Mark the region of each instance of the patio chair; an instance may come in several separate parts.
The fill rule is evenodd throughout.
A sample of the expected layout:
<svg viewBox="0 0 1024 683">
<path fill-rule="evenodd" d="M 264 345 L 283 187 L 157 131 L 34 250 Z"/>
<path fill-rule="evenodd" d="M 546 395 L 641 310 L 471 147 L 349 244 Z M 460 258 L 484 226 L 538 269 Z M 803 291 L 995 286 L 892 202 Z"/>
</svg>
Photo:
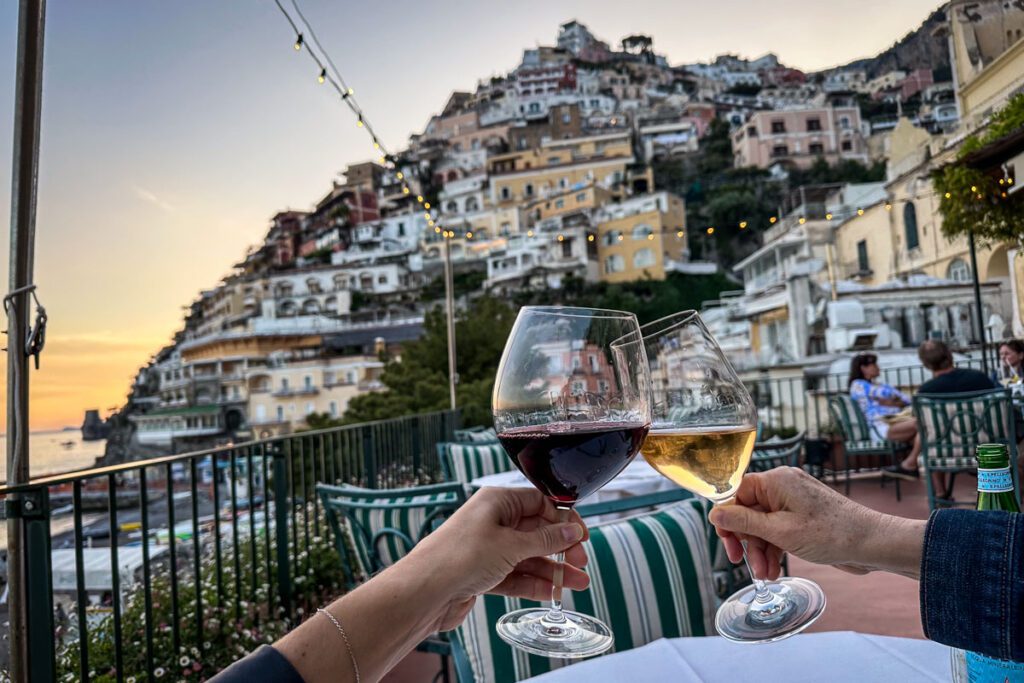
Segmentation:
<svg viewBox="0 0 1024 683">
<path fill-rule="evenodd" d="M 923 465 L 930 508 L 962 506 L 975 507 L 976 501 L 952 501 L 952 492 L 955 475 L 961 472 L 975 472 L 977 467 L 975 456 L 976 447 L 983 443 L 1000 443 L 1007 446 L 1010 456 L 1011 471 L 1016 479 L 1017 438 L 1015 424 L 1015 410 L 1010 389 L 998 389 L 979 392 L 948 394 L 919 394 L 913 397 L 913 410 L 918 421 L 921 440 L 921 455 L 919 462 Z M 937 495 L 931 474 L 936 472 L 950 473 L 948 484 L 941 495 Z"/>
<path fill-rule="evenodd" d="M 858 404 L 847 394 L 840 394 L 829 398 L 829 411 L 842 432 L 844 451 L 845 486 L 846 496 L 850 494 L 850 463 L 861 458 L 879 458 L 886 464 L 896 465 L 901 461 L 902 453 L 912 448 L 910 443 L 893 441 L 879 438 L 872 431 Z M 894 477 L 897 501 L 901 501 L 900 480 Z M 882 486 L 887 481 L 884 471 L 882 477 Z"/>
<path fill-rule="evenodd" d="M 800 463 L 800 456 L 805 442 L 805 433 L 802 432 L 788 439 L 783 439 L 755 443 L 751 461 L 747 472 L 763 472 L 778 467 L 785 466 L 798 467 Z"/>
<path fill-rule="evenodd" d="M 564 606 L 598 617 L 610 626 L 615 636 L 614 650 L 622 651 L 643 645 L 659 638 L 712 635 L 714 614 L 718 604 L 712 584 L 704 513 L 697 501 L 684 499 L 691 495 L 681 489 L 591 506 L 580 506 L 583 516 L 620 512 L 630 506 L 644 508 L 676 498 L 676 503 L 660 509 L 593 526 L 584 547 L 588 556 L 587 571 L 592 580 L 589 589 L 578 592 L 565 591 Z M 556 660 L 517 652 L 497 637 L 493 623 L 507 611 L 539 604 L 535 602 L 490 595 L 479 597 L 464 623 L 452 633 L 453 658 L 460 683 L 512 683 L 579 660 Z"/>
<path fill-rule="evenodd" d="M 441 484 L 397 489 L 366 489 L 347 485 L 335 486 L 317 483 L 316 490 L 320 497 L 341 558 L 349 590 L 377 572 L 395 563 L 466 500 L 463 485 L 456 483 Z M 437 677 L 448 682 L 447 658 L 451 655 L 451 646 L 446 634 L 434 634 L 417 646 L 418 651 L 440 655 L 441 667 Z"/>
<path fill-rule="evenodd" d="M 446 481 L 457 482 L 467 485 L 474 479 L 484 476 L 512 470 L 516 467 L 499 442 L 489 443 L 438 443 L 437 449 L 443 476 Z"/>
<path fill-rule="evenodd" d="M 455 442 L 460 443 L 488 443 L 497 442 L 497 436 L 494 428 L 472 427 L 473 428 L 459 429 L 454 431 L 453 437 Z"/>
</svg>

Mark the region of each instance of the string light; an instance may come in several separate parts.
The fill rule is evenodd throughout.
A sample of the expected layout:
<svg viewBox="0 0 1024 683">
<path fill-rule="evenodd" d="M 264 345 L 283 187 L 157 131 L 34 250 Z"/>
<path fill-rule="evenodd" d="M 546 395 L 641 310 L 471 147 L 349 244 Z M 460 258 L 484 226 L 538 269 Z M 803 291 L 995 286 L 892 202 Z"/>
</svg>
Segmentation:
<svg viewBox="0 0 1024 683">
<path fill-rule="evenodd" d="M 422 204 L 424 200 L 423 196 L 421 195 L 417 195 L 417 201 Z"/>
<path fill-rule="evenodd" d="M 531 238 L 534 237 L 534 232 L 533 230 L 529 230 L 527 233 L 527 236 Z"/>
<path fill-rule="evenodd" d="M 304 43 L 303 34 L 299 33 L 296 38 L 294 45 L 294 49 L 297 51 L 301 50 Z"/>
<path fill-rule="evenodd" d="M 649 241 L 653 241 L 655 237 L 654 234 L 648 234 L 647 238 Z"/>
<path fill-rule="evenodd" d="M 798 221 L 799 224 L 802 225 L 806 223 L 806 218 L 804 217 L 800 217 Z"/>
<path fill-rule="evenodd" d="M 557 240 L 560 242 L 564 241 L 564 236 L 560 234 L 557 236 Z"/>
<path fill-rule="evenodd" d="M 404 177 L 403 173 L 398 171 L 396 175 L 397 179 L 402 180 Z"/>
<path fill-rule="evenodd" d="M 745 229 L 747 226 L 748 225 L 747 221 L 741 221 L 739 224 L 739 228 L 741 229 Z"/>
<path fill-rule="evenodd" d="M 826 217 L 825 215 L 826 220 L 832 220 L 833 216 L 834 215 L 830 213 L 826 213 Z"/>
<path fill-rule="evenodd" d="M 429 220 L 432 219 L 432 216 L 430 212 L 424 212 L 424 217 Z"/>
<path fill-rule="evenodd" d="M 424 208 L 429 210 L 431 207 L 430 203 L 428 202 L 424 202 Z"/>
<path fill-rule="evenodd" d="M 677 231 L 677 238 L 682 238 L 684 234 L 683 231 Z"/>
<path fill-rule="evenodd" d="M 357 121 L 357 127 L 364 127 L 364 123 L 362 118 L 361 115 Z"/>
<path fill-rule="evenodd" d="M 885 208 L 887 211 L 891 211 L 892 208 L 892 204 L 890 203 L 886 203 Z"/>
<path fill-rule="evenodd" d="M 322 68 L 317 80 L 318 80 L 318 82 L 322 84 L 325 82 L 326 78 L 326 67 Z"/>
<path fill-rule="evenodd" d="M 864 215 L 864 211 L 862 208 L 858 208 L 857 210 L 857 214 L 858 216 L 862 216 Z"/>
<path fill-rule="evenodd" d="M 619 234 L 617 238 L 618 241 L 622 241 L 624 240 L 624 236 L 621 234 Z"/>
<path fill-rule="evenodd" d="M 769 219 L 770 224 L 775 224 L 777 221 L 777 217 L 773 216 Z"/>
<path fill-rule="evenodd" d="M 407 195 L 410 193 L 410 189 L 406 186 L 403 186 L 402 191 L 403 189 L 403 194 Z"/>
<path fill-rule="evenodd" d="M 1006 181 L 1007 181 L 1007 185 L 1013 185 L 1014 183 L 1014 179 L 1012 178 L 1007 178 Z"/>
<path fill-rule="evenodd" d="M 972 186 L 971 188 L 971 192 L 973 193 L 977 193 L 977 191 L 978 191 L 976 186 Z"/>
<path fill-rule="evenodd" d="M 708 235 L 710 235 L 714 234 L 715 230 L 715 228 L 713 227 L 708 227 L 706 231 Z"/>
<path fill-rule="evenodd" d="M 595 236 L 593 235 L 588 235 L 588 240 L 589 242 L 593 242 L 595 240 Z"/>
<path fill-rule="evenodd" d="M 466 238 L 468 239 L 472 239 L 473 235 L 473 233 L 471 232 L 467 232 L 466 234 Z"/>
<path fill-rule="evenodd" d="M 951 199 L 951 193 L 947 192 L 944 194 L 945 199 Z"/>
<path fill-rule="evenodd" d="M 439 233 L 441 232 L 441 228 L 439 227 L 435 227 L 434 229 L 435 233 Z"/>
<path fill-rule="evenodd" d="M 1005 180 L 1004 178 L 1000 178 L 998 182 L 999 182 L 1000 185 L 1004 185 L 1005 184 Z"/>
</svg>

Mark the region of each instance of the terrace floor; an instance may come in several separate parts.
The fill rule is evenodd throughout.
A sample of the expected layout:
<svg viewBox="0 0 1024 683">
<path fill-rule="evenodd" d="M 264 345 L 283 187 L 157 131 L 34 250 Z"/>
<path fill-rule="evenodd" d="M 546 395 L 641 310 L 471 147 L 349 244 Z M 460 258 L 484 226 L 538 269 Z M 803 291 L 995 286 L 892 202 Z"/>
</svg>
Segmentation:
<svg viewBox="0 0 1024 683">
<path fill-rule="evenodd" d="M 835 631 L 850 630 L 867 633 L 915 638 L 924 638 L 919 615 L 918 582 L 901 576 L 880 572 L 856 576 L 831 567 L 820 566 L 791 557 L 789 566 L 791 575 L 806 577 L 819 583 L 827 595 L 828 604 L 825 612 L 809 631 Z M 902 501 L 896 502 L 894 486 L 890 483 L 883 490 L 876 477 L 853 479 L 850 498 L 864 505 L 883 512 L 910 518 L 927 519 L 929 512 L 924 481 L 901 482 Z M 413 653 L 384 679 L 389 683 L 429 683 L 437 672 L 439 660 L 436 656 Z M 961 475 L 957 480 L 953 498 L 962 501 L 973 500 L 976 494 L 976 480 Z M 843 491 L 841 479 L 837 490 Z"/>
</svg>

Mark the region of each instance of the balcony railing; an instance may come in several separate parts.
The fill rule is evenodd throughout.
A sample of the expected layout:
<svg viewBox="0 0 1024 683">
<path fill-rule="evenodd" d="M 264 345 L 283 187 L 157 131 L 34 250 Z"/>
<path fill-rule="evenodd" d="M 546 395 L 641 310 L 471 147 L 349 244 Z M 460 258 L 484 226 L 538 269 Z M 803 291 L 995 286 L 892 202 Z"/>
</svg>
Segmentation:
<svg viewBox="0 0 1024 683">
<path fill-rule="evenodd" d="M 29 680 L 47 683 L 59 680 L 154 680 L 158 672 L 178 681 L 184 658 L 201 666 L 203 677 L 213 674 L 211 662 L 235 656 L 241 634 L 249 648 L 275 631 L 290 626 L 321 597 L 311 592 L 319 580 L 311 558 L 316 553 L 334 553 L 314 488 L 317 482 L 346 483 L 372 488 L 402 486 L 439 480 L 440 470 L 435 444 L 452 439 L 459 413 L 447 411 L 290 435 L 219 448 L 34 479 L 25 485 L 0 488 L 10 514 L 20 518 L 26 566 L 18 585 L 9 586 L 26 600 Z"/>
</svg>

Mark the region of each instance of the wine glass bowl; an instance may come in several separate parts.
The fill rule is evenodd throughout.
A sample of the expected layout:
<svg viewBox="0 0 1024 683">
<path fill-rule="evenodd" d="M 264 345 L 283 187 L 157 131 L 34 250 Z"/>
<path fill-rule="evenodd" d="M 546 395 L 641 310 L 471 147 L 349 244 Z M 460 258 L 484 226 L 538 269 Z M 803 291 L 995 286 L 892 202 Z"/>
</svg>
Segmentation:
<svg viewBox="0 0 1024 683">
<path fill-rule="evenodd" d="M 732 503 L 753 454 L 758 416 L 752 399 L 709 330 L 695 311 L 684 311 L 641 327 L 642 341 L 626 340 L 622 347 L 642 345 L 648 360 L 652 391 L 652 426 L 642 449 L 643 456 L 657 471 L 686 489 L 719 505 Z M 724 602 L 716 616 L 716 628 L 722 636 L 740 642 L 768 642 L 788 637 L 805 629 L 819 617 L 825 606 L 824 592 L 811 581 L 787 576 L 771 583 L 759 580 L 750 571 L 754 586 L 743 588 Z"/>
<path fill-rule="evenodd" d="M 564 307 L 522 307 L 504 349 L 491 402 L 497 436 L 511 459 L 529 481 L 555 503 L 564 521 L 575 502 L 593 493 L 621 472 L 638 452 L 650 426 L 650 390 L 646 358 L 640 343 L 639 326 L 634 314 L 617 311 Z M 503 616 L 495 627 L 503 639 L 521 650 L 550 657 L 575 658 L 597 654 L 610 648 L 613 642 L 611 631 L 597 619 L 561 609 L 561 572 L 556 570 L 551 608 L 522 609 Z M 633 339 L 633 346 L 619 350 L 614 343 Z"/>
</svg>

